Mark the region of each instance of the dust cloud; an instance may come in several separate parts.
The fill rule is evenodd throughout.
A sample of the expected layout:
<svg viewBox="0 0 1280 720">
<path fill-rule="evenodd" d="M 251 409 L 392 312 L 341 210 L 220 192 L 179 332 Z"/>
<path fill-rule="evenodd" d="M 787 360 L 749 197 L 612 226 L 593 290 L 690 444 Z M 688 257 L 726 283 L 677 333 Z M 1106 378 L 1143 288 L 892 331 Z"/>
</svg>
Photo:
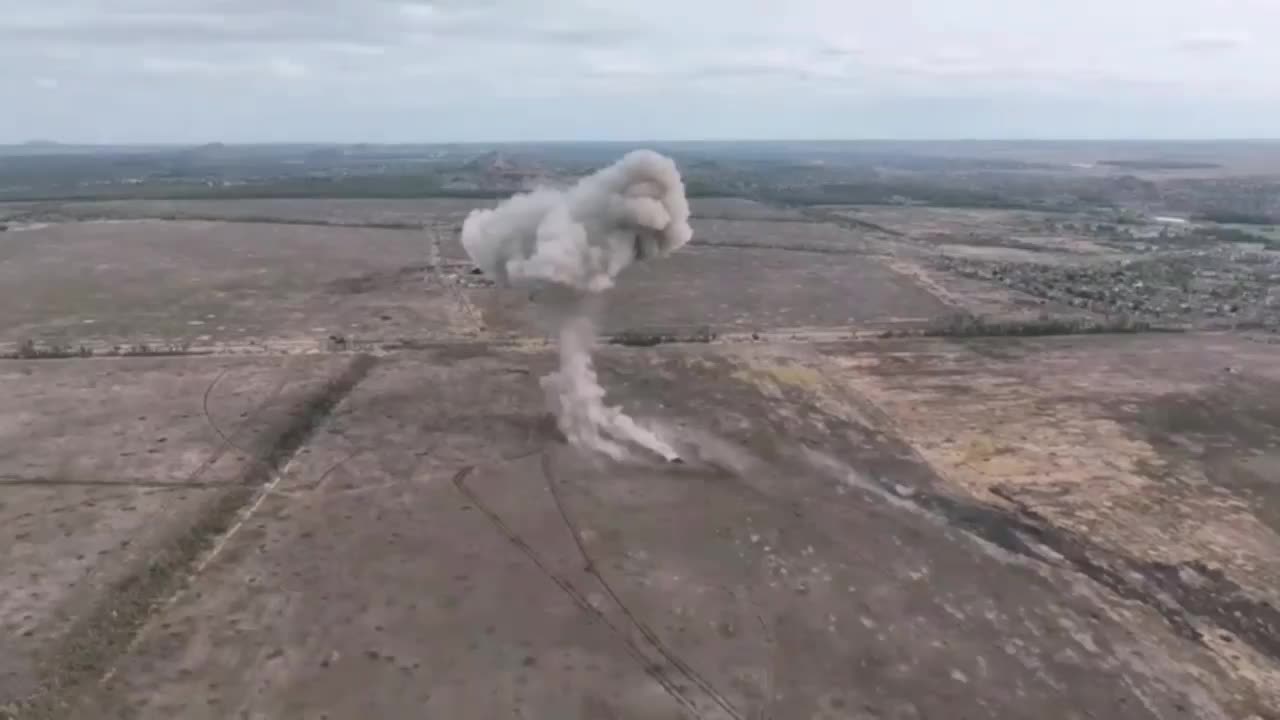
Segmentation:
<svg viewBox="0 0 1280 720">
<path fill-rule="evenodd" d="M 559 345 L 559 370 L 541 380 L 550 410 L 555 414 L 561 431 L 575 445 L 620 460 L 629 459 L 633 447 L 643 448 L 674 462 L 680 455 L 658 432 L 633 420 L 617 407 L 608 406 L 593 363 L 597 319 L 618 275 L 634 262 L 669 255 L 691 240 L 690 211 L 679 170 L 673 160 L 648 150 L 631 152 L 613 165 L 582 179 L 568 190 L 542 189 L 513 197 L 495 208 L 472 212 L 462 226 L 462 244 L 473 262 L 502 286 L 538 288 L 538 301 L 554 323 Z"/>
</svg>

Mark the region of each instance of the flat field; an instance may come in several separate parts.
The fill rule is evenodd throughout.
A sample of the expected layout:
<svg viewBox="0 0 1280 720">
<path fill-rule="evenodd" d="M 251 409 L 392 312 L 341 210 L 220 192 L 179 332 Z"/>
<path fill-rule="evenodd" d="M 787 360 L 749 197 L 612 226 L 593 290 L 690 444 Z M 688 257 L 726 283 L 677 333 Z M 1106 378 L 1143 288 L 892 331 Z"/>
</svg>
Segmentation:
<svg viewBox="0 0 1280 720">
<path fill-rule="evenodd" d="M 495 289 L 469 268 L 453 234 L 439 235 L 439 268 L 422 227 L 448 227 L 475 203 L 384 201 L 232 201 L 178 206 L 115 204 L 113 223 L 77 206 L 46 226 L 0 234 L 0 394 L 0 718 L 318 717 L 799 718 L 1043 717 L 1275 719 L 1280 693 L 1280 346 L 1266 326 L 1079 334 L 1112 315 L 1036 293 L 933 246 L 1000 247 L 989 238 L 1015 237 L 1018 251 L 1081 259 L 1026 266 L 1093 269 L 1097 257 L 1136 255 L 1084 234 L 1057 237 L 1038 214 L 920 209 L 785 209 L 738 200 L 701 203 L 696 245 L 625 275 L 603 322 L 606 335 L 653 340 L 603 348 L 597 362 L 610 399 L 673 437 L 686 463 L 609 464 L 566 447 L 545 410 L 538 379 L 556 365 L 524 293 Z"/>
</svg>

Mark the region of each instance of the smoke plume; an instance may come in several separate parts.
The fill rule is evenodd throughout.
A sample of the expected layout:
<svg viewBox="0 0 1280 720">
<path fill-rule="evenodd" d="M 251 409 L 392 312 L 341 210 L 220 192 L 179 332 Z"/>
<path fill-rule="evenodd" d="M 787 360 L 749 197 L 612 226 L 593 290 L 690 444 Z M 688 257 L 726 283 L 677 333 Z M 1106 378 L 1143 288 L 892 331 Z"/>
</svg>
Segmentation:
<svg viewBox="0 0 1280 720">
<path fill-rule="evenodd" d="M 555 323 L 559 341 L 559 370 L 541 380 L 551 409 L 569 442 L 620 460 L 629 456 L 628 446 L 639 446 L 674 461 L 680 457 L 660 436 L 604 402 L 605 391 L 600 387 L 591 355 L 595 342 L 595 318 L 617 276 L 634 261 L 669 255 L 693 237 L 683 182 L 674 161 L 651 151 L 635 151 L 566 190 L 541 189 L 514 197 L 494 209 L 474 211 L 463 224 L 462 244 L 473 262 L 501 285 L 540 288 L 540 300 Z"/>
</svg>

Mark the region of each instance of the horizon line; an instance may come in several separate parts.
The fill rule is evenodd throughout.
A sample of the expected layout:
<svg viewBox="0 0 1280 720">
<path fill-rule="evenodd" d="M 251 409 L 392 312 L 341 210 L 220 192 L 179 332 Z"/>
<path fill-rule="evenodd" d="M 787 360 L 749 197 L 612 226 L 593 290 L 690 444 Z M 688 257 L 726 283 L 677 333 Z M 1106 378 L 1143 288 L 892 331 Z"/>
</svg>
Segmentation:
<svg viewBox="0 0 1280 720">
<path fill-rule="evenodd" d="M 616 140 L 544 139 L 436 140 L 290 140 L 286 141 L 264 140 L 145 141 L 66 141 L 39 139 L 0 142 L 2 148 L 74 147 L 196 147 L 212 145 L 237 146 L 342 146 L 359 145 L 382 146 L 413 145 L 422 146 L 483 145 L 558 145 L 579 144 L 583 145 L 656 144 L 752 144 L 785 143 L 809 144 L 826 143 L 897 143 L 920 144 L 957 143 L 1156 143 L 1185 144 L 1224 143 L 1280 143 L 1280 137 L 1189 137 L 1175 138 L 1109 137 L 957 137 L 915 138 L 874 137 L 860 138 L 778 138 L 672 139 L 620 139 Z"/>
</svg>

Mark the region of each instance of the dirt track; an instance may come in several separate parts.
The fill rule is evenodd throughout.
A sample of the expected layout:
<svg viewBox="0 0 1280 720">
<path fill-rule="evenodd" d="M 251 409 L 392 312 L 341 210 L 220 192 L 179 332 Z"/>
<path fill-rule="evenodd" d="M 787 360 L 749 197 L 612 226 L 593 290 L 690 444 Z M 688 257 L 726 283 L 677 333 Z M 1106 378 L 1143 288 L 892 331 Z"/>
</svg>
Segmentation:
<svg viewBox="0 0 1280 720">
<path fill-rule="evenodd" d="M 1275 718 L 1280 702 L 1279 554 L 1280 358 L 1275 346 L 1243 334 L 1121 335 L 1013 340 L 1004 338 L 844 340 L 851 328 L 816 328 L 808 343 L 773 334 L 765 317 L 760 341 L 607 349 L 599 362 L 613 397 L 638 415 L 677 427 L 690 461 L 684 466 L 604 466 L 562 446 L 547 422 L 536 380 L 554 361 L 544 343 L 491 333 L 519 322 L 483 288 L 462 293 L 483 324 L 457 306 L 457 292 L 417 296 L 445 342 L 337 349 L 316 335 L 302 354 L 270 351 L 292 337 L 282 317 L 251 356 L 105 357 L 0 361 L 0 634 L 0 717 L 344 717 L 913 718 L 936 717 Z M 900 298 L 932 297 L 914 285 L 878 295 L 887 315 L 909 315 Z M 333 290 L 328 270 L 299 285 L 299 298 Z M 692 315 L 717 302 L 715 288 L 689 294 Z"/>
</svg>

